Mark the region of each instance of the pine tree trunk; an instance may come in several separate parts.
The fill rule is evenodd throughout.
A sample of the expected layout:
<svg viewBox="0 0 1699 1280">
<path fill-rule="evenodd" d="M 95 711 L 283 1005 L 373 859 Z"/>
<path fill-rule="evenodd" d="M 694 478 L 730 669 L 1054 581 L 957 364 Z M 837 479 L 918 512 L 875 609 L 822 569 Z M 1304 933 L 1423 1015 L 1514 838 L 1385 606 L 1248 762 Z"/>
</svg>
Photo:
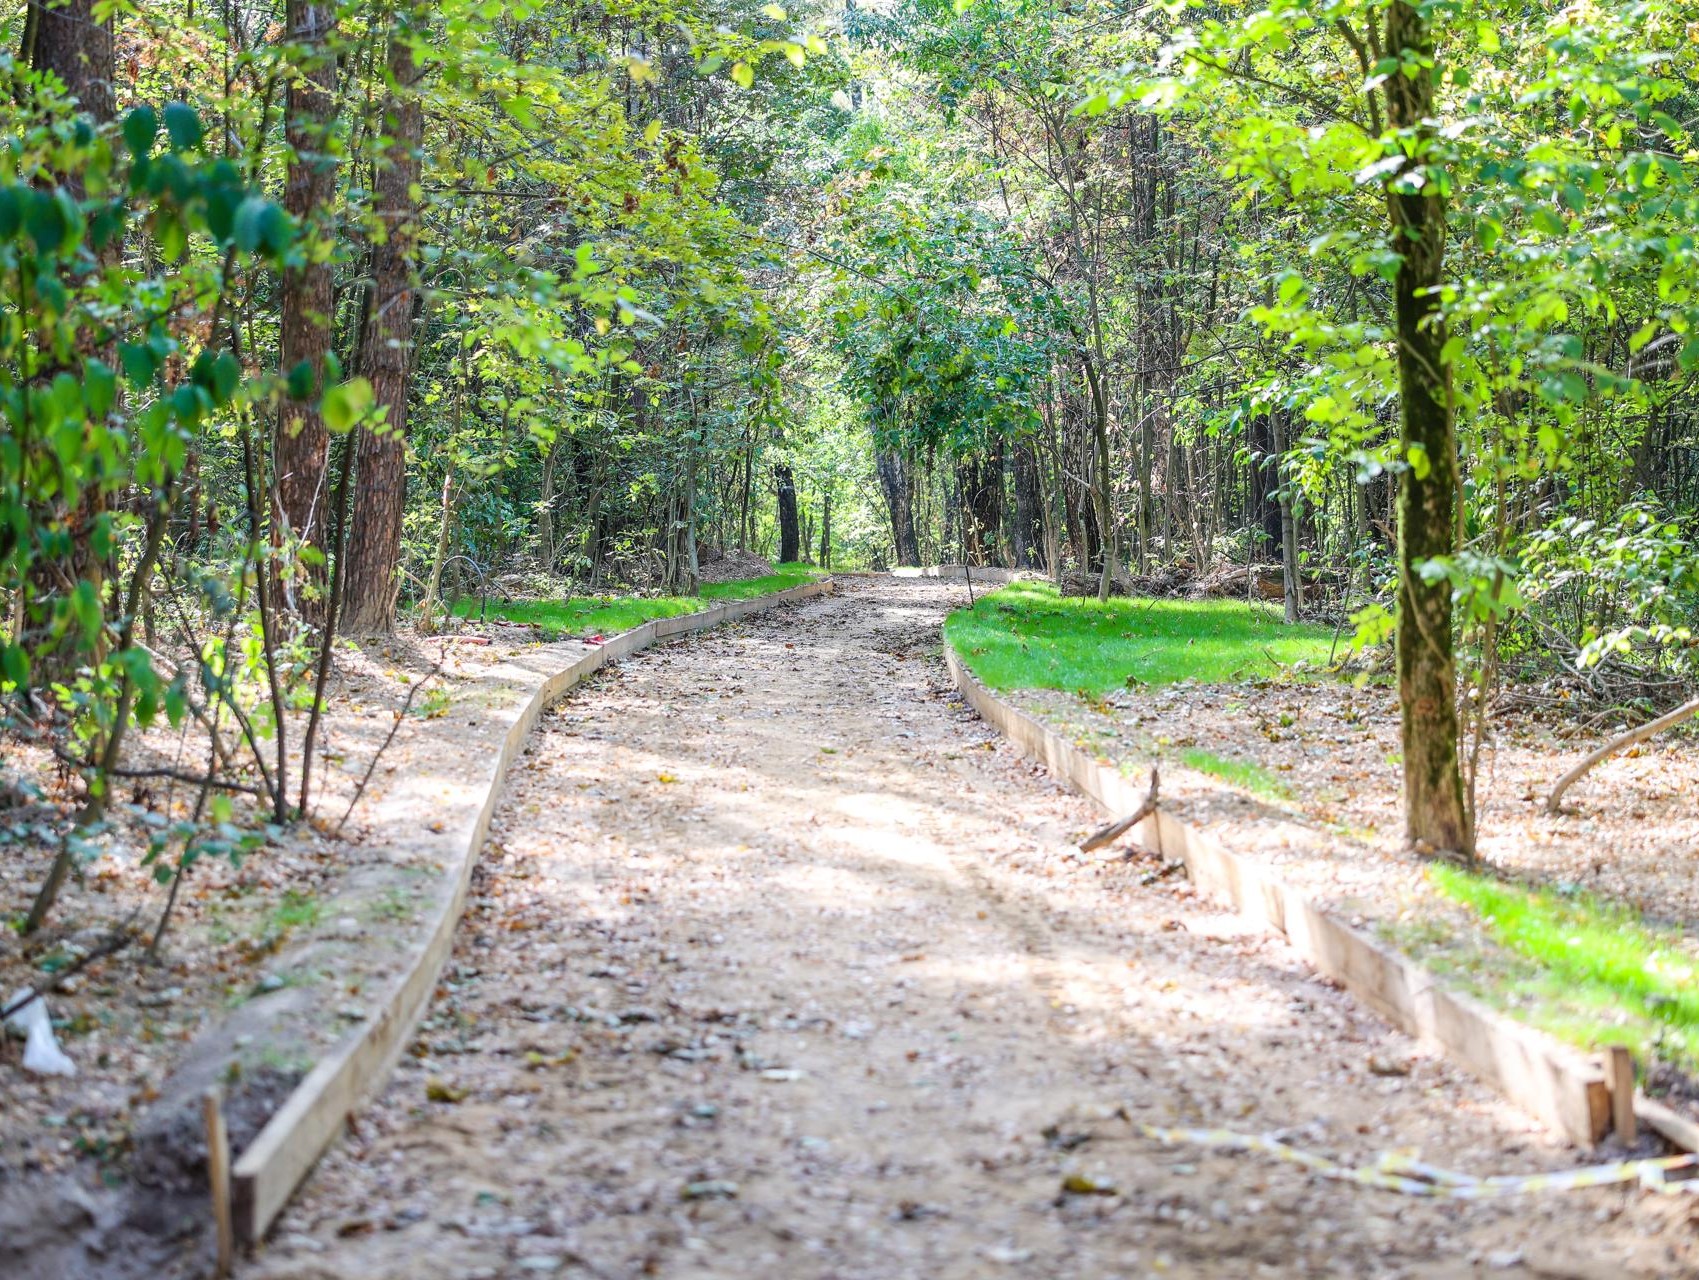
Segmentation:
<svg viewBox="0 0 1699 1280">
<path fill-rule="evenodd" d="M 306 0 L 289 0 L 286 8 L 287 34 L 301 73 L 291 79 L 286 92 L 286 134 L 290 152 L 283 204 L 309 235 L 306 261 L 285 271 L 282 276 L 280 366 L 285 376 L 302 364 L 311 369 L 311 390 L 303 399 L 283 402 L 273 445 L 278 537 L 284 529 L 305 544 L 323 549 L 326 529 L 326 472 L 330 439 L 317 407 L 324 391 L 323 367 L 332 346 L 335 300 L 332 267 L 320 251 L 336 234 L 330 223 L 337 166 L 328 136 L 333 128 L 337 63 L 328 45 L 337 19 L 335 5 Z M 324 578 L 322 567 L 311 575 L 318 582 Z"/>
<path fill-rule="evenodd" d="M 372 385 L 376 405 L 384 412 L 381 428 L 361 430 L 357 443 L 358 500 L 352 516 L 349 540 L 345 632 L 353 636 L 388 632 L 394 624 L 405 492 L 406 430 L 416 292 L 414 259 L 423 111 L 415 89 L 418 74 L 409 30 L 401 26 L 390 41 L 389 86 L 383 109 L 383 132 L 390 142 L 375 182 L 376 207 L 386 230 L 385 239 L 373 248 L 372 281 L 361 346 L 361 369 Z"/>
<path fill-rule="evenodd" d="M 1410 840 L 1428 850 L 1473 854 L 1473 834 L 1467 817 L 1459 760 L 1451 585 L 1444 575 L 1430 582 L 1420 572 L 1429 560 L 1454 555 L 1458 462 L 1446 331 L 1435 296 L 1443 280 L 1446 208 L 1431 179 L 1415 188 L 1402 187 L 1410 167 L 1389 181 L 1388 202 L 1393 247 L 1402 257 L 1395 285 L 1402 437 L 1408 467 L 1401 475 L 1398 494 L 1400 575 L 1397 640 L 1407 831 Z M 1424 69 L 1416 76 L 1392 75 L 1384 85 L 1390 128 L 1413 132 L 1419 145 L 1432 143 L 1434 107 L 1433 40 L 1425 17 L 1409 0 L 1393 0 L 1387 13 L 1387 54 L 1408 65 L 1413 55 Z"/>
<path fill-rule="evenodd" d="M 55 73 L 82 111 L 98 125 L 109 123 L 115 116 L 113 82 L 115 71 L 113 35 L 110 23 L 95 21 L 95 0 L 66 0 L 56 3 L 30 0 L 26 20 L 24 58 L 35 70 Z"/>
</svg>

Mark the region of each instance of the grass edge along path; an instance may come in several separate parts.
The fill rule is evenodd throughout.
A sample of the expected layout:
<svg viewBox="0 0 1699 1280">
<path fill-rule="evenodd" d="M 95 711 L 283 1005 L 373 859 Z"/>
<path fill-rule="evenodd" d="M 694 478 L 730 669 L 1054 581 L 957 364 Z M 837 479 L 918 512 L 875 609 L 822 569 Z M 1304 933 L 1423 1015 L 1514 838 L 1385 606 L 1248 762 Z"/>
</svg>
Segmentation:
<svg viewBox="0 0 1699 1280">
<path fill-rule="evenodd" d="M 1632 907 L 1564 886 L 1529 886 L 1491 874 L 1442 865 L 1429 868 L 1428 878 L 1438 894 L 1462 908 L 1475 928 L 1459 931 L 1442 919 L 1405 919 L 1382 929 L 1384 937 L 1421 963 L 1455 981 L 1488 1004 L 1577 1047 L 1592 1051 L 1614 1043 L 1628 1046 L 1643 1069 L 1659 1061 L 1689 1076 L 1699 1075 L 1699 952 L 1684 931 L 1650 922 Z"/>
<path fill-rule="evenodd" d="M 489 601 L 485 614 L 486 618 L 539 627 L 546 639 L 589 634 L 612 636 L 653 620 L 696 613 L 721 602 L 767 596 L 826 576 L 825 572 L 813 566 L 792 563 L 776 565 L 774 572 L 760 577 L 704 585 L 699 597 L 586 596 L 562 600 Z M 479 597 L 461 597 L 452 607 L 456 618 L 477 619 L 480 608 Z"/>
<path fill-rule="evenodd" d="M 983 684 L 996 691 L 1039 688 L 1096 697 L 1134 685 L 1164 685 L 1192 679 L 1201 683 L 1225 683 L 1273 676 L 1283 669 L 1314 670 L 1327 664 L 1335 633 L 1329 628 L 1308 624 L 1288 626 L 1263 605 L 1236 600 L 1193 600 L 1162 598 L 1062 598 L 1049 583 L 1025 581 L 1006 586 L 949 615 L 944 636 Z"/>
<path fill-rule="evenodd" d="M 1467 927 L 1437 915 L 1381 923 L 1383 939 L 1492 1007 L 1588 1052 L 1612 1043 L 1627 1044 L 1643 1066 L 1658 1060 L 1688 1075 L 1699 1075 L 1699 949 L 1679 931 L 1658 927 L 1627 906 L 1556 887 L 1528 887 L 1488 873 L 1436 865 L 1427 874 L 1436 894 L 1465 912 Z M 1288 628 L 1270 611 L 1246 602 L 1060 598 L 1048 584 L 1025 582 L 1001 589 L 948 616 L 944 638 L 983 683 L 994 690 L 1053 689 L 1090 701 L 1131 685 L 1240 681 L 1324 666 L 1332 637 L 1325 628 Z M 1180 752 L 1181 764 L 1268 799 L 1288 802 L 1295 797 L 1284 781 L 1255 762 L 1230 759 L 1199 748 Z"/>
</svg>

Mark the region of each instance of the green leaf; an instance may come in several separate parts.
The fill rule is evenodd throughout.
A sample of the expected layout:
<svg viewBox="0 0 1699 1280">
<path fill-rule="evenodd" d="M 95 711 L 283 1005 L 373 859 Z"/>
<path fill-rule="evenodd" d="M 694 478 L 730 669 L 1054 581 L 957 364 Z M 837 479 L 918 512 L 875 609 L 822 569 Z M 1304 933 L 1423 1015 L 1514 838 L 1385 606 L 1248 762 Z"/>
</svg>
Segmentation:
<svg viewBox="0 0 1699 1280">
<path fill-rule="evenodd" d="M 325 392 L 320 411 L 328 429 L 339 434 L 348 432 L 374 403 L 374 391 L 366 378 L 355 378 L 330 388 Z"/>
<path fill-rule="evenodd" d="M 141 389 L 151 384 L 158 371 L 159 364 L 152 350 L 146 344 L 121 343 L 119 347 L 119 358 L 125 373 L 134 388 Z"/>
<path fill-rule="evenodd" d="M 243 199 L 235 214 L 233 234 L 236 247 L 244 253 L 253 253 L 263 242 L 262 220 L 270 203 L 261 197 L 251 195 Z"/>
<path fill-rule="evenodd" d="M 143 157 L 150 153 L 159 130 L 159 118 L 151 107 L 143 105 L 135 108 L 126 116 L 122 126 L 122 134 L 126 145 L 134 157 Z"/>
<path fill-rule="evenodd" d="M 752 87 L 754 80 L 754 71 L 748 63 L 740 61 L 733 65 L 730 75 L 734 82 L 744 89 L 748 89 Z"/>
<path fill-rule="evenodd" d="M 115 371 L 101 360 L 92 358 L 85 364 L 83 385 L 86 408 L 90 417 L 97 422 L 104 421 L 116 400 L 117 382 Z"/>
<path fill-rule="evenodd" d="M 8 184 L 0 188 L 0 241 L 9 241 L 15 237 L 22 225 L 24 204 L 28 189 L 15 184 Z"/>
<path fill-rule="evenodd" d="M 164 112 L 164 121 L 173 151 L 185 151 L 198 146 L 203 136 L 202 126 L 196 111 L 184 102 L 174 102 L 167 105 Z"/>
</svg>

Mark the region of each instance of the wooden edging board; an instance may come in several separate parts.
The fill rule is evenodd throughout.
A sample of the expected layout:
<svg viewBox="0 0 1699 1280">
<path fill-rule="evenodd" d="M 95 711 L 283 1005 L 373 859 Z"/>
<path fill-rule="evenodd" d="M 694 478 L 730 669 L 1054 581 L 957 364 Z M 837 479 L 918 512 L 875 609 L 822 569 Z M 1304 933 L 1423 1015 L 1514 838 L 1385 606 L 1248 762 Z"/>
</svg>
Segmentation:
<svg viewBox="0 0 1699 1280">
<path fill-rule="evenodd" d="M 1302 958 L 1341 984 L 1395 1026 L 1459 1062 L 1517 1106 L 1572 1142 L 1590 1148 L 1607 1132 L 1612 1100 L 1600 1062 L 1461 994 L 1443 989 L 1431 973 L 1345 922 L 1280 880 L 1268 867 L 1226 850 L 1210 833 L 1161 809 L 1136 829 L 1142 843 L 1184 863 L 1193 882 L 1266 929 L 1283 935 Z M 1028 755 L 1113 814 L 1132 813 L 1144 798 L 1140 784 L 1125 778 L 1115 766 L 1097 760 L 1046 725 L 995 696 L 970 671 L 947 641 L 944 654 L 956 687 L 977 713 Z M 1636 1110 L 1647 1124 L 1684 1146 L 1680 1137 L 1658 1121 L 1674 1114 L 1640 1098 Z"/>
<path fill-rule="evenodd" d="M 460 863 L 451 868 L 428 911 L 423 934 L 365 1021 L 310 1071 L 237 1160 L 232 1181 L 237 1232 L 246 1243 L 260 1240 L 297 1187 L 341 1129 L 351 1112 L 386 1080 L 426 1006 L 451 947 L 475 865 L 490 828 L 509 769 L 542 712 L 575 685 L 607 663 L 634 654 L 667 637 L 702 630 L 778 605 L 819 595 L 832 589 L 830 577 L 765 596 L 730 601 L 696 613 L 651 621 L 615 637 L 540 680 L 522 704 L 510 709 L 502 744 L 476 809 L 464 814 L 453 842 Z M 406 818 L 415 831 L 427 816 L 413 812 Z"/>
</svg>

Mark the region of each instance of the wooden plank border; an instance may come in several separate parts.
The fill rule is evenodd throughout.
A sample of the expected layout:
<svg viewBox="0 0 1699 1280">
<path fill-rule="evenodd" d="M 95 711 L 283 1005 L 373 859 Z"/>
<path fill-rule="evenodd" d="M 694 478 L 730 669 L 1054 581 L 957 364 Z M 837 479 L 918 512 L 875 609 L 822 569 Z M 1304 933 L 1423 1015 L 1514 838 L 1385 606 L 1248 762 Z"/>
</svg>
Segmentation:
<svg viewBox="0 0 1699 1280">
<path fill-rule="evenodd" d="M 1609 1130 L 1611 1094 L 1601 1062 L 1459 993 L 1445 990 L 1430 972 L 1350 925 L 1280 880 L 1269 867 L 1226 850 L 1210 832 L 1161 810 L 1137 828 L 1141 842 L 1183 862 L 1193 882 L 1267 930 L 1283 935 L 1300 956 L 1343 986 L 1395 1026 L 1460 1063 L 1531 1116 L 1578 1145 L 1590 1148 Z M 1142 784 L 1123 777 L 1115 766 L 1098 761 L 1038 720 L 1003 701 L 983 686 L 946 642 L 945 657 L 955 686 L 978 714 L 1024 752 L 1111 813 L 1130 813 L 1143 800 Z M 1667 1109 L 1637 1100 L 1642 1119 L 1677 1142 Z"/>
<path fill-rule="evenodd" d="M 507 712 L 511 717 L 480 802 L 453 840 L 460 857 L 437 900 L 423 937 L 363 1023 L 310 1071 L 245 1150 L 234 1167 L 232 1185 L 237 1233 L 246 1243 L 261 1240 L 300 1183 L 339 1132 L 354 1109 L 385 1082 L 424 1011 L 451 948 L 474 868 L 487 837 L 510 767 L 542 713 L 578 683 L 608 663 L 634 654 L 667 637 L 708 629 L 748 614 L 827 593 L 833 586 L 829 577 L 765 596 L 727 602 L 696 613 L 652 621 L 617 636 L 543 679 L 521 706 Z M 407 823 L 415 831 L 425 816 L 411 813 Z M 395 832 L 396 843 L 406 840 L 406 832 Z"/>
</svg>

